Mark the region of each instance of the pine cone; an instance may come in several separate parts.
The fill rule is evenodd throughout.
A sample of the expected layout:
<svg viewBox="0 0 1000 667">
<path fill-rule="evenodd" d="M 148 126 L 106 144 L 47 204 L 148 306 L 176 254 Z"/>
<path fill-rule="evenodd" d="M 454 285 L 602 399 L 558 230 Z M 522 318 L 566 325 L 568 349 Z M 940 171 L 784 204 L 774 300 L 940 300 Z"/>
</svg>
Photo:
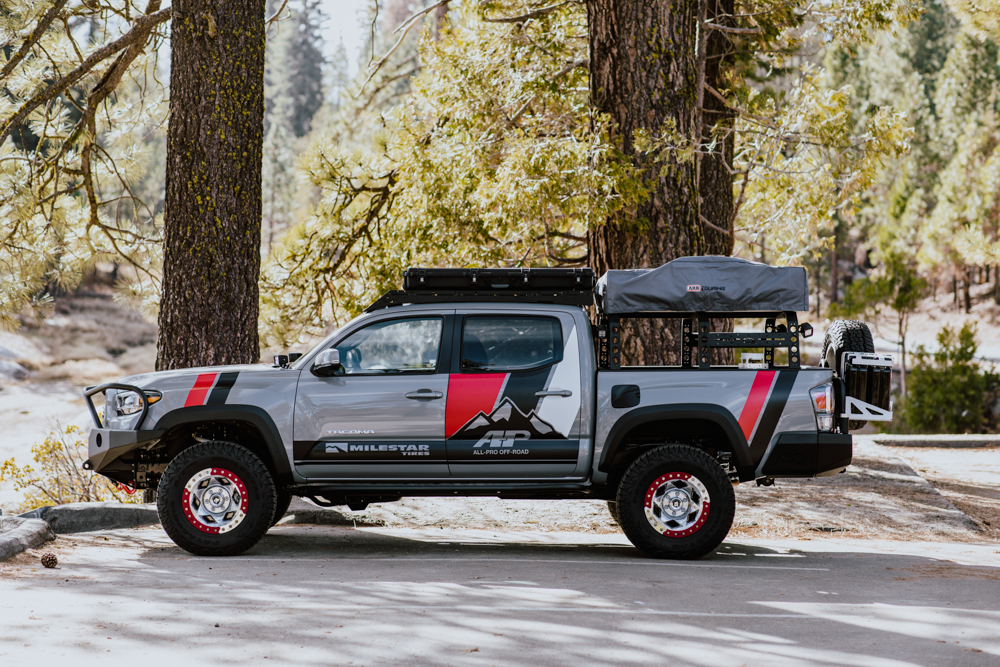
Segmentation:
<svg viewBox="0 0 1000 667">
<path fill-rule="evenodd" d="M 50 552 L 44 554 L 41 558 L 41 564 L 46 568 L 54 568 L 58 565 L 58 560 L 55 554 Z"/>
</svg>

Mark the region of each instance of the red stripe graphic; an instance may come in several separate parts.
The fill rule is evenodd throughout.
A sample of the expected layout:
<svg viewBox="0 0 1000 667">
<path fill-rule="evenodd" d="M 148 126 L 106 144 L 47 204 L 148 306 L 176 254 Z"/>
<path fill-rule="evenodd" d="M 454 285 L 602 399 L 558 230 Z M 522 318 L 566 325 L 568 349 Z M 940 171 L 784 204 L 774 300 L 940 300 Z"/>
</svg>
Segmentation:
<svg viewBox="0 0 1000 667">
<path fill-rule="evenodd" d="M 446 407 L 446 438 L 453 435 L 480 412 L 490 414 L 494 406 L 507 374 L 503 373 L 492 373 L 488 374 L 450 374 Z"/>
<path fill-rule="evenodd" d="M 758 371 L 753 382 L 751 389 L 739 418 L 739 424 L 748 442 L 759 417 L 774 379 L 777 375 L 777 371 Z"/>
<path fill-rule="evenodd" d="M 200 374 L 197 378 L 195 383 L 186 398 L 185 407 L 204 405 L 209 391 L 214 384 L 219 373 L 209 373 L 207 374 Z"/>
</svg>

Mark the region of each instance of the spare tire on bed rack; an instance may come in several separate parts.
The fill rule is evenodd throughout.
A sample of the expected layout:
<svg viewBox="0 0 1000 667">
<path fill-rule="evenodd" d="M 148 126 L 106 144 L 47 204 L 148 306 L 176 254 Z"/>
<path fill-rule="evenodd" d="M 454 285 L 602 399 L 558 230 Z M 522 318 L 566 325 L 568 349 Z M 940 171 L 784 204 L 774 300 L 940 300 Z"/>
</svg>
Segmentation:
<svg viewBox="0 0 1000 667">
<path fill-rule="evenodd" d="M 833 369 L 838 376 L 842 373 L 841 366 L 841 359 L 844 352 L 857 352 L 874 353 L 874 342 L 870 331 L 867 325 L 860 321 L 850 320 L 840 320 L 832 323 L 825 332 L 821 364 L 825 367 Z M 850 420 L 849 429 L 854 430 L 862 428 L 867 422 L 859 420 Z"/>
</svg>

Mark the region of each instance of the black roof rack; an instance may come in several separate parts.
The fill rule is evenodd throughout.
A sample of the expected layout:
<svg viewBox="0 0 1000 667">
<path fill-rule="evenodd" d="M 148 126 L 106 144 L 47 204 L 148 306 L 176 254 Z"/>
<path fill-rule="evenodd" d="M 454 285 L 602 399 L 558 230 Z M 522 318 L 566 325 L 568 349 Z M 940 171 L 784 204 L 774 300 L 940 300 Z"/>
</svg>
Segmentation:
<svg viewBox="0 0 1000 667">
<path fill-rule="evenodd" d="M 422 303 L 494 302 L 540 303 L 585 306 L 594 305 L 595 274 L 588 268 L 564 268 L 521 269 L 501 268 L 477 269 L 457 269 L 411 268 L 404 272 L 404 290 L 389 291 L 366 309 L 366 313 L 393 306 Z"/>
</svg>

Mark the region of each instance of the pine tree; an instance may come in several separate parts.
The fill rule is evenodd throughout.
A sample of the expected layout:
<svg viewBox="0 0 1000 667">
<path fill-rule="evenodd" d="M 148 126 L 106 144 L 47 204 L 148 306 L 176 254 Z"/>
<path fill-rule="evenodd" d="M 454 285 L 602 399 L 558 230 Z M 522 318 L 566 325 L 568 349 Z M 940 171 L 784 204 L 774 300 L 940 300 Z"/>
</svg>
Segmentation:
<svg viewBox="0 0 1000 667">
<path fill-rule="evenodd" d="M 272 123 L 264 140 L 262 172 L 262 228 L 264 253 L 268 253 L 281 233 L 291 225 L 293 216 L 294 202 L 297 186 L 295 172 L 295 156 L 290 137 L 283 123 Z"/>
<path fill-rule="evenodd" d="M 268 61 L 268 95 L 273 105 L 271 117 L 284 124 L 289 133 L 296 138 L 304 136 L 312 129 L 312 119 L 323 104 L 323 85 L 325 58 L 320 28 L 323 18 L 321 7 L 323 0 L 301 0 L 300 4 L 292 7 L 290 18 L 279 23 L 279 31 L 270 48 L 276 56 Z"/>
</svg>

